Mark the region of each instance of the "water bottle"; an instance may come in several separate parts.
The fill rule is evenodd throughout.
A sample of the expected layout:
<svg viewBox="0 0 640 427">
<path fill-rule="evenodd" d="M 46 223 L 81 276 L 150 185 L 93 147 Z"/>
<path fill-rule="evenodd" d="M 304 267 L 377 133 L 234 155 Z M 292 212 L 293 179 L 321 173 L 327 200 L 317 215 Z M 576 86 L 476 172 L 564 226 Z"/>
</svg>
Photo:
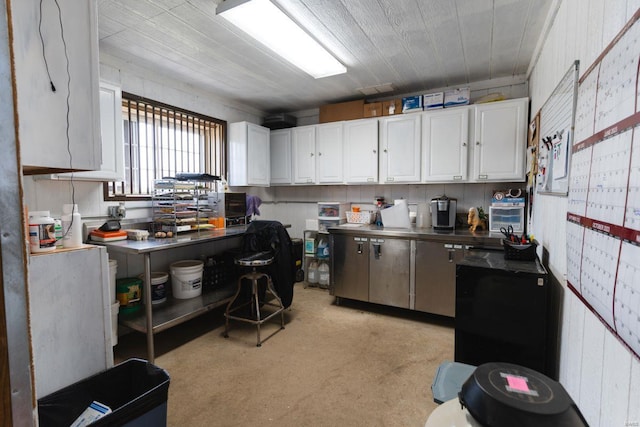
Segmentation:
<svg viewBox="0 0 640 427">
<path fill-rule="evenodd" d="M 321 262 L 318 268 L 319 279 L 318 281 L 320 286 L 325 287 L 329 287 L 330 271 L 328 264 L 325 262 Z"/>
<path fill-rule="evenodd" d="M 307 275 L 307 279 L 310 284 L 317 284 L 319 280 L 318 273 L 318 264 L 314 259 L 309 265 L 309 270 Z"/>
</svg>

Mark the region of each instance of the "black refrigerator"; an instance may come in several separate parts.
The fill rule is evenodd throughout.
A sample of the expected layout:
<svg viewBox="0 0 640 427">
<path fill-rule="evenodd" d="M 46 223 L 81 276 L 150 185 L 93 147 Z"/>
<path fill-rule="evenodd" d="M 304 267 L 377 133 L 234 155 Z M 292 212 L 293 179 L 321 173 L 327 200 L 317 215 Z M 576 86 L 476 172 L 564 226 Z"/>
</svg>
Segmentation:
<svg viewBox="0 0 640 427">
<path fill-rule="evenodd" d="M 455 361 L 477 366 L 489 362 L 507 362 L 531 368 L 555 379 L 555 358 L 552 351 L 555 347 L 551 341 L 556 335 L 553 329 L 557 327 L 552 311 L 551 291 L 547 272 L 537 258 L 533 261 L 519 261 L 505 260 L 503 251 L 470 251 L 464 259 L 457 263 L 456 272 L 455 357 Z"/>
</svg>

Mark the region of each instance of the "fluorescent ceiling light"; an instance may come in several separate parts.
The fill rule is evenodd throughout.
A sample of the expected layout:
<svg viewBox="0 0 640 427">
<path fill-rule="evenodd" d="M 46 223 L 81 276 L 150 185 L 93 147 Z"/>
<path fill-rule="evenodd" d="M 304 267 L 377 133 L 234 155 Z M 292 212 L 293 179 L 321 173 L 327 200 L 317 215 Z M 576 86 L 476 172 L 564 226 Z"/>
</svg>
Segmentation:
<svg viewBox="0 0 640 427">
<path fill-rule="evenodd" d="M 227 0 L 218 5 L 216 13 L 229 21 L 294 65 L 316 78 L 321 78 L 346 72 L 346 67 L 338 61 L 314 39 L 301 28 L 280 9 L 269 0 Z"/>
</svg>

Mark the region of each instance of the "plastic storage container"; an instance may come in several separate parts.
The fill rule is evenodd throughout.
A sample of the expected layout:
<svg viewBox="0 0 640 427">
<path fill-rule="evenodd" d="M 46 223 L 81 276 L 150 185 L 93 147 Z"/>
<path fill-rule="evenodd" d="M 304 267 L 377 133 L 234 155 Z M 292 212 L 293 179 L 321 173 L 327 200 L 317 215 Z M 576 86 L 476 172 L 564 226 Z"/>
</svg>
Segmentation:
<svg viewBox="0 0 640 427">
<path fill-rule="evenodd" d="M 317 284 L 319 281 L 318 263 L 314 260 L 310 262 L 307 275 L 307 279 L 308 283 L 313 284 Z"/>
<path fill-rule="evenodd" d="M 170 266 L 173 296 L 178 299 L 189 299 L 201 295 L 202 289 L 202 282 L 204 266 L 203 261 L 195 260 L 185 260 L 172 263 Z"/>
<path fill-rule="evenodd" d="M 326 262 L 322 261 L 319 266 L 318 269 L 318 282 L 320 286 L 325 288 L 329 286 L 330 276 L 330 270 L 329 266 Z"/>
<path fill-rule="evenodd" d="M 130 359 L 107 370 L 64 388 L 38 400 L 38 417 L 40 427 L 69 427 L 94 400 L 111 408 L 112 412 L 95 421 L 91 426 L 120 426 L 137 427 L 150 426 L 159 427 L 166 426 L 168 390 L 171 379 L 166 371 L 144 360 L 138 359 Z"/>
<path fill-rule="evenodd" d="M 165 302 L 167 298 L 167 291 L 168 273 L 162 272 L 151 272 L 151 288 L 152 304 L 159 304 Z M 144 283 L 144 273 L 138 276 Z"/>
<path fill-rule="evenodd" d="M 34 211 L 29 213 L 29 234 L 30 252 L 35 253 L 50 252 L 56 250 L 55 220 L 51 217 L 49 211 Z"/>
<path fill-rule="evenodd" d="M 142 281 L 137 278 L 124 278 L 116 280 L 116 295 L 120 306 L 119 313 L 124 314 L 135 312 L 139 310 L 141 306 L 143 295 L 143 290 Z"/>
</svg>

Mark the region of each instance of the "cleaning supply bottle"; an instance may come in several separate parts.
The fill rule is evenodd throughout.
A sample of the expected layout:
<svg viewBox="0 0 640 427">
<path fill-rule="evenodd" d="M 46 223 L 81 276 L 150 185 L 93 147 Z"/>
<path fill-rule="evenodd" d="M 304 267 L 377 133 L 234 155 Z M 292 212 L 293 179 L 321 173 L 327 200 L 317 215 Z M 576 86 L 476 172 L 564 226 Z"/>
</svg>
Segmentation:
<svg viewBox="0 0 640 427">
<path fill-rule="evenodd" d="M 63 214 L 61 218 L 63 231 L 63 248 L 76 248 L 82 246 L 82 225 L 81 216 L 78 210 L 77 204 L 63 204 Z"/>
</svg>

